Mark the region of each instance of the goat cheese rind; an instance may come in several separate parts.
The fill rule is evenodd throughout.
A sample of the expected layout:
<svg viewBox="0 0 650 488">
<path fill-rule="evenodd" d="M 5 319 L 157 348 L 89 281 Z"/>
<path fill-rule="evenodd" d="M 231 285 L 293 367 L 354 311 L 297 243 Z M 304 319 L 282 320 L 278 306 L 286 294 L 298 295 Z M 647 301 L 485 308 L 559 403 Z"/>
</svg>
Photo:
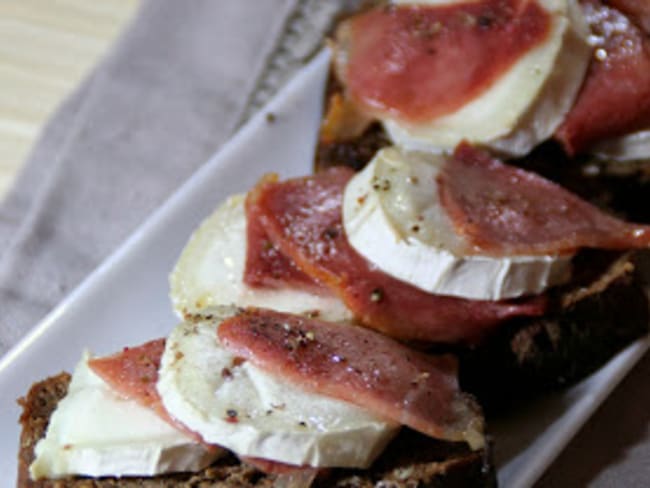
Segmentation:
<svg viewBox="0 0 650 488">
<path fill-rule="evenodd" d="M 344 193 L 343 212 L 344 225 L 348 239 L 354 249 L 386 273 L 430 293 L 482 300 L 498 300 L 541 293 L 550 287 L 567 281 L 570 276 L 572 256 L 536 255 L 500 256 L 476 255 L 455 231 L 438 199 L 436 179 L 443 157 L 402 152 L 394 148 L 387 148 L 380 151 L 364 170 L 351 179 Z"/>
</svg>

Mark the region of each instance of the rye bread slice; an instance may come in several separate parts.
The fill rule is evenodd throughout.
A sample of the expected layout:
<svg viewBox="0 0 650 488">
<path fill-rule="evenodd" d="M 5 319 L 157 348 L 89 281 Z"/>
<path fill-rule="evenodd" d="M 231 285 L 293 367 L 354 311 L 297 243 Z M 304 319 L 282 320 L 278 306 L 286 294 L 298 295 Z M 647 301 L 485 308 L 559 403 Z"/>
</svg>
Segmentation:
<svg viewBox="0 0 650 488">
<path fill-rule="evenodd" d="M 476 348 L 460 352 L 460 378 L 462 389 L 475 395 L 488 415 L 506 413 L 534 397 L 547 392 L 561 389 L 575 383 L 595 371 L 629 343 L 649 332 L 650 318 L 648 298 L 645 288 L 646 279 L 639 270 L 649 258 L 645 253 L 618 254 L 591 251 L 580 254 L 575 263 L 578 273 L 571 285 L 552 291 L 551 298 L 554 304 L 551 311 L 543 317 L 514 319 L 505 324 L 494 334 Z"/>
<path fill-rule="evenodd" d="M 316 488 L 351 488 L 474 487 L 496 487 L 495 472 L 486 451 L 471 451 L 464 443 L 450 443 L 435 440 L 405 429 L 368 470 L 348 470 L 338 469 L 324 470 L 311 485 Z M 183 473 L 153 477 L 97 478 L 69 477 L 63 479 L 32 481 L 29 476 L 29 466 L 33 459 L 35 445 L 45 434 L 50 416 L 66 393 L 70 378 L 69 374 L 62 373 L 33 384 L 26 396 L 18 400 L 23 410 L 20 419 L 22 427 L 18 460 L 18 488 L 56 488 L 127 487 L 226 487 L 230 488 L 271 487 L 276 479 L 273 475 L 267 475 L 229 455 L 197 473 Z"/>
</svg>

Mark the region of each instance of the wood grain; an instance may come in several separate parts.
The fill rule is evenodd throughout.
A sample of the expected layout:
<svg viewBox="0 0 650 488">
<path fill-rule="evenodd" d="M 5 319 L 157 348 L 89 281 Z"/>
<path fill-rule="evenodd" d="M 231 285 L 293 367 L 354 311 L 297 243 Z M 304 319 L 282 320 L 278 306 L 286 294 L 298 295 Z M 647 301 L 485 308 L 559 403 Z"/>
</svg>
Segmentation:
<svg viewBox="0 0 650 488">
<path fill-rule="evenodd" d="M 140 0 L 0 0 L 0 198 L 5 194 L 46 120 L 62 100 L 86 74 L 100 58 L 135 12 Z"/>
</svg>

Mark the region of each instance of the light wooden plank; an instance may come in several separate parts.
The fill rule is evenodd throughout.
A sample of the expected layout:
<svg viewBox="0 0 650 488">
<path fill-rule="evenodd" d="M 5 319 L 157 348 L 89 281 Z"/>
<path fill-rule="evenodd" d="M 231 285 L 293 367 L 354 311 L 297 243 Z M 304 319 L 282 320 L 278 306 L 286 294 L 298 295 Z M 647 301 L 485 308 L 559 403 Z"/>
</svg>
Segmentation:
<svg viewBox="0 0 650 488">
<path fill-rule="evenodd" d="M 65 96 L 76 86 L 105 52 L 131 18 L 140 0 L 0 0 L 0 198 L 5 194 L 45 122 Z"/>
</svg>

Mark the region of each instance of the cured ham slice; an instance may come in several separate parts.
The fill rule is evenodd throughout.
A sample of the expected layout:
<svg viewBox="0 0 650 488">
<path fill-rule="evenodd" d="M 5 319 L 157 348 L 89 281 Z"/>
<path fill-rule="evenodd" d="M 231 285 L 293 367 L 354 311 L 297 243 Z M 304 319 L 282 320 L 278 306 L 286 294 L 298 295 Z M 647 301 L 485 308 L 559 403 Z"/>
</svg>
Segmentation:
<svg viewBox="0 0 650 488">
<path fill-rule="evenodd" d="M 345 81 L 348 96 L 371 114 L 388 113 L 406 122 L 415 123 L 430 120 L 454 112 L 486 90 L 525 53 L 544 41 L 549 34 L 551 22 L 548 13 L 535 1 L 505 0 L 480 0 L 472 2 L 451 3 L 447 5 L 406 5 L 372 9 L 352 17 L 339 32 L 339 40 L 345 47 L 345 66 L 341 75 Z"/>
<path fill-rule="evenodd" d="M 568 153 L 572 155 L 588 149 L 596 142 L 644 129 L 650 126 L 650 38 L 622 13 L 595 0 L 583 0 L 582 6 L 597 43 L 594 54 L 583 86 L 573 107 L 556 133 L 556 137 L 563 145 Z M 619 1 L 612 4 L 631 7 L 643 5 L 646 15 L 650 12 L 649 2 Z"/>
<path fill-rule="evenodd" d="M 483 152 L 464 143 L 456 149 L 454 156 L 447 159 L 438 177 L 438 186 L 441 201 L 455 228 L 456 232 L 482 253 L 497 255 L 540 254 L 559 254 L 572 253 L 583 247 L 619 250 L 650 247 L 650 226 L 627 223 L 606 214 L 590 204 L 553 183 L 535 174 L 502 163 Z"/>
<path fill-rule="evenodd" d="M 381 272 L 356 252 L 349 243 L 343 229 L 341 213 L 343 190 L 353 173 L 350 169 L 334 168 L 313 176 L 274 183 L 264 181 L 252 192 L 249 217 L 258 217 L 272 241 L 306 273 L 330 287 L 342 300 L 361 323 L 398 339 L 440 342 L 476 341 L 498 324 L 509 318 L 519 316 L 541 315 L 545 310 L 545 301 L 541 299 L 518 302 L 469 300 L 430 294 Z"/>
<path fill-rule="evenodd" d="M 164 407 L 156 386 L 161 359 L 165 348 L 165 339 L 160 338 L 134 347 L 125 347 L 119 352 L 109 356 L 94 358 L 88 361 L 89 367 L 109 385 L 113 391 L 126 398 L 134 400 L 143 406 L 150 409 L 163 420 L 173 427 L 186 434 L 191 438 L 214 450 L 219 449 L 218 446 L 206 444 L 200 436 L 187 428 L 171 416 Z"/>
<path fill-rule="evenodd" d="M 143 406 L 154 409 L 159 413 L 164 411 L 156 387 L 161 357 L 165 347 L 165 339 L 157 339 L 135 347 L 125 347 L 118 353 L 108 356 L 90 359 L 88 363 L 92 370 L 111 386 L 111 389 L 126 398 L 133 399 Z"/>
<path fill-rule="evenodd" d="M 270 240 L 255 213 L 255 209 L 247 205 L 248 216 L 246 234 L 247 240 L 246 262 L 243 279 L 244 283 L 252 287 L 271 288 L 283 288 L 290 287 L 309 290 L 319 294 L 328 294 L 328 289 L 305 273 L 298 269 L 294 262 L 280 252 L 277 246 Z"/>
<path fill-rule="evenodd" d="M 165 347 L 165 339 L 157 339 L 135 347 L 126 347 L 116 354 L 89 360 L 89 367 L 109 385 L 111 389 L 124 397 L 137 401 L 141 405 L 152 410 L 161 418 L 174 427 L 188 434 L 199 441 L 199 436 L 191 432 L 178 422 L 172 418 L 164 407 L 156 388 L 161 358 Z"/>
<path fill-rule="evenodd" d="M 330 396 L 350 402 L 436 438 L 454 441 L 468 441 L 475 449 L 483 446 L 483 420 L 478 406 L 470 397 L 460 392 L 457 379 L 457 361 L 451 356 L 433 357 L 413 350 L 385 336 L 361 327 L 340 325 L 267 310 L 249 309 L 222 322 L 217 332 L 220 341 L 228 349 L 272 374 L 279 376 L 307 390 Z"/>
</svg>

